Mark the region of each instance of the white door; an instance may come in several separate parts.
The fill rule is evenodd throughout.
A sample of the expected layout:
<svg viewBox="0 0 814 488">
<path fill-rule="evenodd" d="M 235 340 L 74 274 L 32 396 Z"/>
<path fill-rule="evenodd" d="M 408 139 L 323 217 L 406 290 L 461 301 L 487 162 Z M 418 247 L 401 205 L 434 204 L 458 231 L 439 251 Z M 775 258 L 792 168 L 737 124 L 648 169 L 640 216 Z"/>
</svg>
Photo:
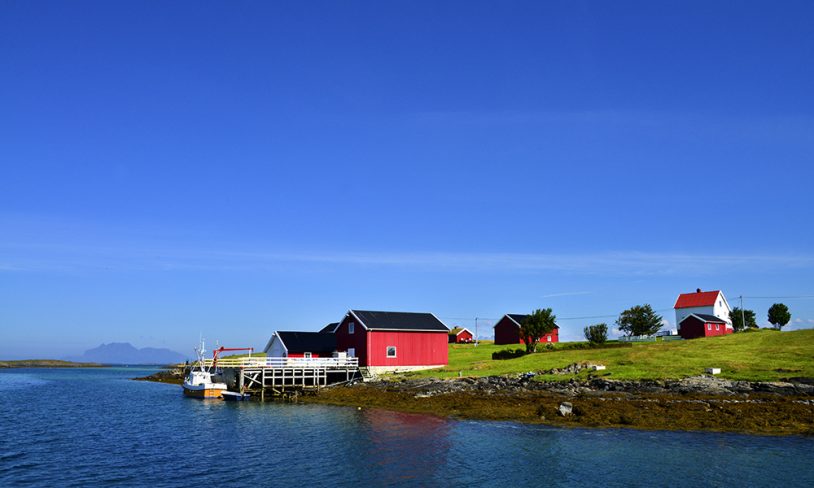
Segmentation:
<svg viewBox="0 0 814 488">
<path fill-rule="evenodd" d="M 355 354 L 355 348 L 348 348 L 347 351 L 347 356 L 350 357 L 356 357 Z"/>
</svg>

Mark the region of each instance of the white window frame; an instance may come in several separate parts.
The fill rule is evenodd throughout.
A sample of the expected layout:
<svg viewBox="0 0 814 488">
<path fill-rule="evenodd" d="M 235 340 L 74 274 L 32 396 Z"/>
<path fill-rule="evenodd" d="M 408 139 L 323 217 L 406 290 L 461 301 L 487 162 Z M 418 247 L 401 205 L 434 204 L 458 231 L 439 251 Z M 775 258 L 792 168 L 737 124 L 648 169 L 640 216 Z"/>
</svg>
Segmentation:
<svg viewBox="0 0 814 488">
<path fill-rule="evenodd" d="M 386 358 L 390 359 L 393 358 L 397 358 L 397 347 L 395 346 L 386 346 Z M 390 353 L 391 347 L 393 351 L 393 353 L 391 356 Z"/>
<path fill-rule="evenodd" d="M 546 335 L 546 342 L 551 342 L 552 340 L 551 336 L 550 335 Z"/>
<path fill-rule="evenodd" d="M 716 331 L 719 331 L 720 329 L 720 325 L 718 324 L 716 324 Z"/>
<path fill-rule="evenodd" d="M 349 322 L 348 327 L 348 334 L 354 334 L 355 332 L 355 323 L 353 322 Z"/>
<path fill-rule="evenodd" d="M 712 329 L 712 324 L 708 323 L 707 326 L 707 330 L 711 331 Z"/>
<path fill-rule="evenodd" d="M 312 353 L 310 352 L 304 352 L 304 359 L 312 359 Z"/>
</svg>

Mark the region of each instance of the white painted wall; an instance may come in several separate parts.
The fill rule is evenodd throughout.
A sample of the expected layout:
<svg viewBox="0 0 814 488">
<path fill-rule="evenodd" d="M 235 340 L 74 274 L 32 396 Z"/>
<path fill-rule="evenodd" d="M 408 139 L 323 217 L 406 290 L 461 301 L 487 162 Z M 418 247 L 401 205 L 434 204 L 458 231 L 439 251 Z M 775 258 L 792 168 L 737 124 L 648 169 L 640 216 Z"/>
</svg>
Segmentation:
<svg viewBox="0 0 814 488">
<path fill-rule="evenodd" d="M 726 322 L 728 328 L 732 328 L 732 325 L 729 314 L 730 314 L 731 310 L 728 303 L 723 294 L 724 293 L 719 293 L 718 299 L 716 300 L 715 307 L 714 315 L 720 318 Z"/>
<path fill-rule="evenodd" d="M 272 337 L 268 346 L 265 351 L 268 357 L 287 357 L 287 351 L 280 340 L 276 333 Z"/>
</svg>

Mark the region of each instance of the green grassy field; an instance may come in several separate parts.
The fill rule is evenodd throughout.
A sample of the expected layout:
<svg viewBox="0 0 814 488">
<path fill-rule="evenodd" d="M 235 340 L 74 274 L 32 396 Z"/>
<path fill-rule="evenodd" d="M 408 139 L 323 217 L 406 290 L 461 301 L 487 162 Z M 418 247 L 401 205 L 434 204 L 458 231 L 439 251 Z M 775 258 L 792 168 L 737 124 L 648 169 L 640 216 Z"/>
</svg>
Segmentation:
<svg viewBox="0 0 814 488">
<path fill-rule="evenodd" d="M 561 350 L 537 353 L 509 360 L 491 360 L 491 353 L 508 348 L 482 342 L 477 348 L 472 345 L 450 345 L 449 364 L 445 369 L 410 373 L 409 377 L 456 377 L 460 374 L 464 376 L 483 376 L 546 370 L 563 367 L 573 363 L 587 362 L 606 365 L 607 371 L 597 372 L 613 379 L 676 379 L 703 374 L 707 367 L 721 367 L 721 377 L 730 379 L 764 381 L 774 381 L 792 377 L 814 377 L 814 330 L 784 332 L 762 330 L 754 332 L 742 333 L 725 336 L 681 341 L 646 343 L 634 343 L 632 347 L 611 349 Z M 569 380 L 575 375 L 539 375 L 540 380 Z M 588 372 L 583 372 L 577 377 L 587 377 Z"/>
</svg>

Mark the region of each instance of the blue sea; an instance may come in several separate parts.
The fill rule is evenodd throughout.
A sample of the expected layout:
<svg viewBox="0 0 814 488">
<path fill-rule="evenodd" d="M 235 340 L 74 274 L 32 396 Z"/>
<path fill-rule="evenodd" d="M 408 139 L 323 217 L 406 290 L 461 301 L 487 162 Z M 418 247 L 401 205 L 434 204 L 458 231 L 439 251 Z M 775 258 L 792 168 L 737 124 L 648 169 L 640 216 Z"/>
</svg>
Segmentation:
<svg viewBox="0 0 814 488">
<path fill-rule="evenodd" d="M 184 398 L 178 386 L 130 380 L 154 371 L 115 367 L 111 369 L 30 369 L 0 370 L 0 486 L 282 486 L 286 485 L 391 486 L 798 486 L 814 486 L 814 438 L 749 436 L 731 434 L 565 429 L 500 422 L 451 420 L 371 409 L 268 403 L 231 403 Z"/>
</svg>

